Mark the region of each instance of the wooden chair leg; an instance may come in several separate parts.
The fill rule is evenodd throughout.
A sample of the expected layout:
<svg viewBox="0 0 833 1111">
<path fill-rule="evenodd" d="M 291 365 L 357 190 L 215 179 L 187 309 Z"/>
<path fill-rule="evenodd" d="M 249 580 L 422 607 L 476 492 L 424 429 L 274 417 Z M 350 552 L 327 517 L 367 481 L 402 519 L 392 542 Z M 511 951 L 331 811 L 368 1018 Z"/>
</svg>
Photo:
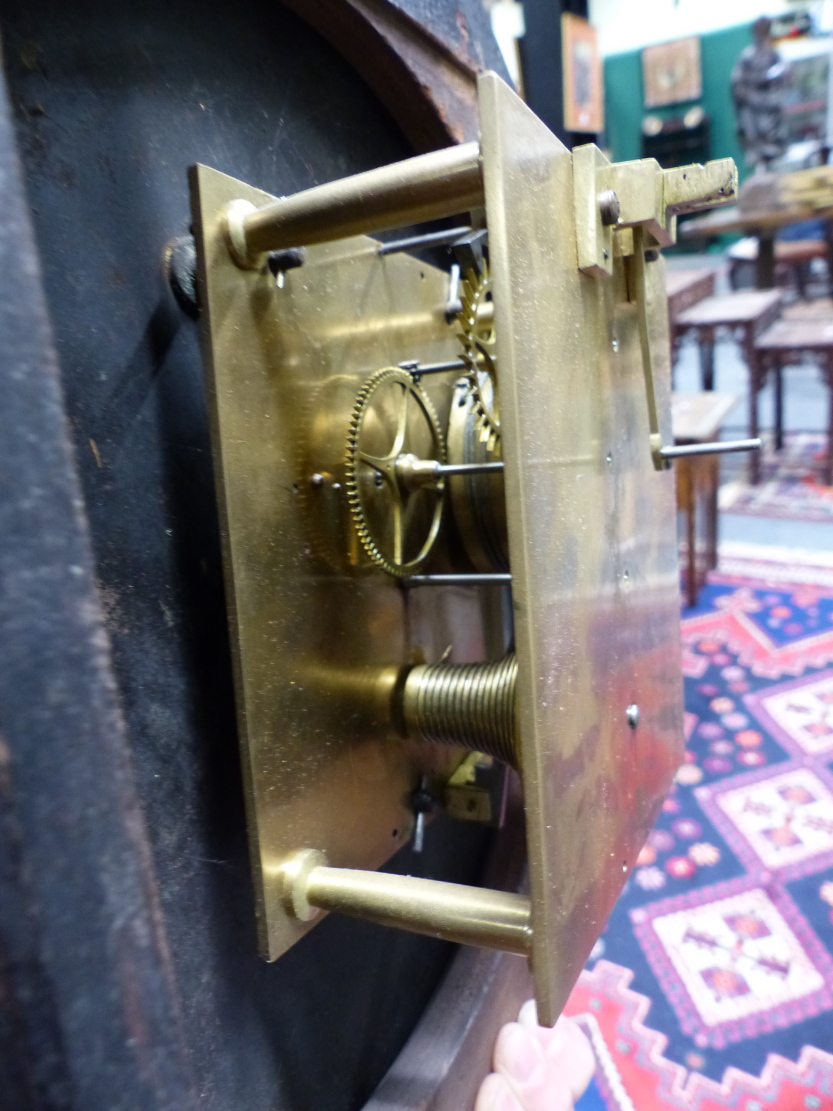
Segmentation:
<svg viewBox="0 0 833 1111">
<path fill-rule="evenodd" d="M 807 300 L 807 288 L 808 268 L 806 263 L 797 263 L 794 268 L 796 285 L 799 298 L 802 300 Z"/>
<path fill-rule="evenodd" d="M 748 360 L 749 378 L 749 438 L 756 438 L 759 434 L 758 407 L 758 397 L 761 384 L 762 366 L 762 359 L 754 350 L 750 355 Z M 751 451 L 749 455 L 749 480 L 751 485 L 757 485 L 760 480 L 760 451 Z"/>
<path fill-rule="evenodd" d="M 777 451 L 781 451 L 783 447 L 783 368 L 780 359 L 776 361 L 774 369 L 775 419 L 775 447 Z"/>
<path fill-rule="evenodd" d="M 827 220 L 825 223 L 825 239 L 827 251 L 827 275 L 828 295 L 833 297 L 833 221 Z"/>
<path fill-rule="evenodd" d="M 696 533 L 696 502 L 693 489 L 691 495 L 687 512 L 687 539 L 688 549 L 687 598 L 689 607 L 696 606 L 698 593 L 697 570 Z"/>
<path fill-rule="evenodd" d="M 700 337 L 699 342 L 701 370 L 701 377 L 702 389 L 706 391 L 712 391 L 714 388 L 714 342 L 713 338 L 704 339 Z"/>
<path fill-rule="evenodd" d="M 699 460 L 706 474 L 705 490 L 706 506 L 706 564 L 707 570 L 713 570 L 717 567 L 718 559 L 718 500 L 720 461 L 719 456 Z"/>
<path fill-rule="evenodd" d="M 756 283 L 758 289 L 772 289 L 775 285 L 775 240 L 773 231 L 760 231 L 758 235 L 758 253 Z"/>
<path fill-rule="evenodd" d="M 682 513 L 685 519 L 685 533 L 687 550 L 685 559 L 686 569 L 685 596 L 686 604 L 690 607 L 696 606 L 697 594 L 694 489 L 692 475 L 692 464 L 695 460 L 682 458 L 675 460 L 674 467 L 678 516 Z"/>
<path fill-rule="evenodd" d="M 671 370 L 671 386 L 672 392 L 675 388 L 676 366 L 678 361 L 681 344 L 681 336 L 675 325 L 671 330 L 670 350 L 671 360 L 670 368 Z"/>
<path fill-rule="evenodd" d="M 685 515 L 687 554 L 686 598 L 689 608 L 696 605 L 698 592 L 696 546 L 696 486 L 694 472 L 696 459 L 678 459 L 675 464 L 677 471 L 677 483 L 678 505 Z"/>
</svg>

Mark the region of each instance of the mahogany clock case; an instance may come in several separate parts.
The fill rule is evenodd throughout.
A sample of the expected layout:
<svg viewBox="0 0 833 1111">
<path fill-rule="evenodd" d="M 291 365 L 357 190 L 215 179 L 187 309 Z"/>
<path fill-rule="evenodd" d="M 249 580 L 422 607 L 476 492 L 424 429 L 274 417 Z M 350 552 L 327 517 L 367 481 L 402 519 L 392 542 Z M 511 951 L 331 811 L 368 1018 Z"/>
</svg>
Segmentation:
<svg viewBox="0 0 833 1111">
<path fill-rule="evenodd" d="M 137 0 L 129 5 L 80 0 L 4 0 L 0 13 L 11 116 L 0 119 L 2 298 L 0 302 L 0 439 L 5 445 L 0 492 L 3 668 L 0 680 L 0 860 L 0 1085 L 13 1108 L 227 1108 L 347 1111 L 366 1103 L 420 1019 L 455 950 L 450 944 L 333 917 L 273 966 L 257 957 L 198 326 L 176 304 L 162 270 L 165 245 L 189 230 L 187 166 L 201 161 L 279 195 L 407 157 L 413 152 L 382 103 L 334 48 L 276 0 Z M 488 830 L 438 819 L 430 828 L 421 858 L 404 848 L 389 867 L 462 883 L 478 883 L 489 847 Z"/>
</svg>

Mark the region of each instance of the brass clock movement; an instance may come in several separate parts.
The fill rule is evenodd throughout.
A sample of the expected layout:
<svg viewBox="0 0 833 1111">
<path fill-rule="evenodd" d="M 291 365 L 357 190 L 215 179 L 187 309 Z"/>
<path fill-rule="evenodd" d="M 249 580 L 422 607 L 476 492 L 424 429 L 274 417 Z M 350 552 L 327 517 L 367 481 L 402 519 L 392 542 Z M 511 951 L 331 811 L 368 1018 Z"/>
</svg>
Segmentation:
<svg viewBox="0 0 833 1111">
<path fill-rule="evenodd" d="M 676 214 L 732 200 L 737 180 L 731 160 L 663 172 L 653 160 L 613 165 L 592 145 L 570 153 L 495 74 L 479 81 L 481 139 L 279 199 L 201 165 L 193 168 L 192 191 L 202 321 L 262 954 L 275 960 L 330 910 L 530 957 L 541 1022 L 553 1024 L 637 856 L 683 755 L 677 551 L 670 426 L 668 336 L 661 247 L 674 242 Z M 425 797 L 442 799 L 457 816 L 498 821 L 504 774 L 520 776 L 526 814 L 530 894 L 492 891 L 376 871 L 408 839 L 424 837 Z M 440 231 L 381 240 L 368 234 L 453 217 Z M 436 265 L 426 247 L 447 246 L 451 265 Z"/>
</svg>

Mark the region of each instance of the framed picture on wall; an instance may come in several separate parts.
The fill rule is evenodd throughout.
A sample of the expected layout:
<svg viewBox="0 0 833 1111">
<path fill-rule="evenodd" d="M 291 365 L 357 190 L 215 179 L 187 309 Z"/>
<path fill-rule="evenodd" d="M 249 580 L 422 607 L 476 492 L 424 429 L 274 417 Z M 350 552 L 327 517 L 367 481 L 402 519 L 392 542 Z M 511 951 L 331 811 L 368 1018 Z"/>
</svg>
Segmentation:
<svg viewBox="0 0 833 1111">
<path fill-rule="evenodd" d="M 595 28 L 585 19 L 565 12 L 562 16 L 562 41 L 564 96 L 564 126 L 567 131 L 598 133 L 604 129 L 604 116 L 602 70 Z"/>
<path fill-rule="evenodd" d="M 702 78 L 700 40 L 697 36 L 645 48 L 642 53 L 644 105 L 647 109 L 699 99 L 702 95 Z"/>
</svg>

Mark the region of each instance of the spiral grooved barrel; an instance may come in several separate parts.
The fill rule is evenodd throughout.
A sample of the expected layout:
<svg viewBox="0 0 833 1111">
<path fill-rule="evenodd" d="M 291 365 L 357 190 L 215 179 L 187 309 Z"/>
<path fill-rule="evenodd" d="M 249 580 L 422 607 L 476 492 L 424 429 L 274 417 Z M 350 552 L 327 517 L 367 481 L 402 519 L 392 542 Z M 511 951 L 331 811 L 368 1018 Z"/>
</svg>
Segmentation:
<svg viewBox="0 0 833 1111">
<path fill-rule="evenodd" d="M 517 768 L 515 717 L 515 699 L 517 664 L 514 653 L 498 662 L 460 665 L 423 665 L 413 668 L 406 681 L 403 696 L 404 719 L 408 734 L 429 741 L 460 746 L 487 753 Z"/>
</svg>

